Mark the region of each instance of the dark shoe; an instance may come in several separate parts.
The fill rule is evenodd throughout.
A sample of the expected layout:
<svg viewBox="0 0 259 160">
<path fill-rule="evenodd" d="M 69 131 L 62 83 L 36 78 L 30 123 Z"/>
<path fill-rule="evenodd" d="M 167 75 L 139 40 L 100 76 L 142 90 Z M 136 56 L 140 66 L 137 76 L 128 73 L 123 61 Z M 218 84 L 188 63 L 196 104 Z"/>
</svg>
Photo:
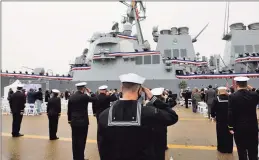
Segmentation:
<svg viewBox="0 0 259 160">
<path fill-rule="evenodd" d="M 54 138 L 50 138 L 50 140 L 58 140 L 60 138 L 58 137 Z"/>
<path fill-rule="evenodd" d="M 18 133 L 20 134 L 14 135 L 11 136 L 13 137 L 20 137 L 25 135 Z"/>
</svg>

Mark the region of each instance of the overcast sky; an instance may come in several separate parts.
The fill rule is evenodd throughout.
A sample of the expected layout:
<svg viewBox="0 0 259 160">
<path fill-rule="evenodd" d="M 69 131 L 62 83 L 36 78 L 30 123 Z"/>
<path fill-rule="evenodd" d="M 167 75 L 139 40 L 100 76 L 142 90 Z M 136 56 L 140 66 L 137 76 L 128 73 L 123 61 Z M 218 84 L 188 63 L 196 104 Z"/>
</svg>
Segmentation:
<svg viewBox="0 0 259 160">
<path fill-rule="evenodd" d="M 94 32 L 103 31 L 110 31 L 114 20 L 120 22 L 123 14 L 125 14 L 127 7 L 118 2 L 2 2 L 2 66 L 3 70 L 7 69 L 11 71 L 15 70 L 20 71 L 22 66 L 33 68 L 43 66 L 46 70 L 51 69 L 56 73 L 67 73 L 69 69 L 69 62 L 81 54 L 84 49 L 88 47 L 88 41 Z M 209 22 L 209 26 L 199 38 L 195 45 L 195 52 L 200 52 L 201 55 L 222 54 L 224 50 L 225 41 L 221 40 L 223 30 L 225 3 L 222 2 L 146 2 L 147 12 L 147 19 L 141 22 L 144 38 L 149 41 L 153 50 L 155 50 L 157 44 L 153 42 L 152 31 L 152 26 L 159 25 L 159 30 L 168 29 L 174 26 L 187 26 L 190 28 L 189 32 L 193 37 Z M 259 2 L 232 2 L 230 5 L 230 24 L 236 22 L 242 22 L 246 25 L 255 22 L 259 22 Z"/>
</svg>

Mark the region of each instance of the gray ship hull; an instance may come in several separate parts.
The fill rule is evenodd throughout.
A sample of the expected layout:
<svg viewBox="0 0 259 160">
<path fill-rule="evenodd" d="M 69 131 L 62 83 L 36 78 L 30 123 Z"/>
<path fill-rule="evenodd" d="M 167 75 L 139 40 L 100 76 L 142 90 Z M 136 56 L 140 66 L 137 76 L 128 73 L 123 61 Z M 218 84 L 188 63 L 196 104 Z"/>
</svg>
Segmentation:
<svg viewBox="0 0 259 160">
<path fill-rule="evenodd" d="M 186 81 L 188 87 L 192 88 L 196 87 L 201 88 L 207 87 L 209 85 L 216 86 L 214 85 L 221 86 L 226 86 L 228 80 L 228 86 L 232 86 L 232 79 L 198 79 L 186 80 L 176 79 L 172 79 L 170 80 L 146 80 L 144 84 L 144 86 L 149 87 L 147 88 L 163 87 L 167 89 L 169 89 L 173 91 L 173 93 L 178 93 L 180 92 L 179 83 L 182 81 Z M 63 92 L 67 89 L 71 91 L 76 89 L 74 84 L 80 82 L 78 81 L 68 81 L 52 80 L 48 80 L 49 84 L 47 85 L 44 81 L 34 82 L 42 85 L 43 92 L 44 90 L 45 92 L 46 88 L 53 89 L 58 89 L 62 92 Z M 99 86 L 104 85 L 104 84 L 109 86 L 109 89 L 120 89 L 121 84 L 119 80 L 110 80 L 108 81 L 87 81 L 87 87 L 91 89 L 92 91 L 96 91 L 97 90 Z M 10 82 L 14 82 L 17 78 L 7 77 L 1 77 L 1 97 L 3 96 L 4 92 L 4 87 L 10 85 Z M 254 78 L 256 79 L 250 79 L 249 84 L 255 88 L 259 88 L 259 78 Z M 22 81 L 24 80 L 28 81 L 29 80 L 34 80 L 36 79 L 20 78 L 18 79 Z"/>
</svg>

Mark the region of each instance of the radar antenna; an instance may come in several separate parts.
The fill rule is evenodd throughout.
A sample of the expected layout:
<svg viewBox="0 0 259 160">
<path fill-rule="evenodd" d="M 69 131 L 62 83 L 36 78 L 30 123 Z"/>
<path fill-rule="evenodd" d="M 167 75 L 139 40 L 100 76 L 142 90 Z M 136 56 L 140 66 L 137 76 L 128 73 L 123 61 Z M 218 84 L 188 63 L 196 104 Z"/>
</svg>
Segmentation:
<svg viewBox="0 0 259 160">
<path fill-rule="evenodd" d="M 118 22 L 115 22 L 113 26 L 112 25 L 112 30 L 115 30 L 116 33 L 120 32 L 119 31 L 119 26 Z"/>
<path fill-rule="evenodd" d="M 192 43 L 194 43 L 198 40 L 197 39 L 200 35 L 207 27 L 209 24 L 209 22 L 206 26 L 205 24 L 205 27 L 199 32 L 197 36 L 196 36 L 192 39 Z"/>
</svg>

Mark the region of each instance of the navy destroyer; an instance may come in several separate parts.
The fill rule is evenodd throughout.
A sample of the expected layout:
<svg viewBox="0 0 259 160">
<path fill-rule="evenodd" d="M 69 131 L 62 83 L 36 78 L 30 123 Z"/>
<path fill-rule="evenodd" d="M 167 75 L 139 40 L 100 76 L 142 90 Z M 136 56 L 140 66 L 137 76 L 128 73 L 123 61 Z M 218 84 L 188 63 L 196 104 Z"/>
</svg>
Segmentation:
<svg viewBox="0 0 259 160">
<path fill-rule="evenodd" d="M 231 78 L 238 76 L 247 76 L 253 78 L 251 82 L 253 86 L 258 87 L 259 69 L 259 23 L 250 24 L 246 27 L 243 23 L 237 23 L 230 25 L 230 31 L 225 33 L 223 39 L 226 43 L 223 59 L 220 55 L 215 55 L 208 58 L 204 56 L 200 57 L 198 53 L 195 52 L 193 44 L 197 41 L 198 36 L 205 30 L 208 24 L 205 26 L 197 36 L 192 38 L 189 34 L 189 27 L 173 27 L 169 29 L 163 29 L 159 31 L 157 26 L 153 27 L 152 36 L 153 34 L 153 40 L 157 43 L 156 50 L 152 50 L 149 43 L 143 36 L 140 22 L 146 19 L 146 8 L 141 1 L 132 1 L 130 4 L 124 1 L 119 1 L 127 7 L 126 16 L 121 20 L 122 28 L 121 30 L 119 23 L 115 22 L 111 27 L 112 31 L 107 33 L 95 32 L 89 41 L 89 47 L 84 50 L 82 55 L 77 57 L 74 62 L 70 64 L 71 68 L 69 75 L 50 75 L 42 69 L 34 70 L 33 74 L 23 73 L 13 73 L 1 72 L 1 86 L 3 87 L 11 83 L 16 79 L 20 79 L 24 83 L 39 83 L 44 84 L 42 88 L 57 88 L 61 90 L 70 89 L 74 89 L 74 84 L 80 81 L 88 81 L 88 87 L 94 90 L 98 88 L 98 86 L 106 84 L 111 88 L 118 88 L 119 82 L 119 74 L 134 72 L 146 78 L 146 85 L 149 87 L 158 87 L 162 86 L 177 92 L 179 91 L 179 83 L 184 80 L 189 87 L 205 87 L 209 84 L 222 85 L 231 84 Z M 136 29 L 136 34 L 131 33 L 134 26 Z"/>
</svg>

